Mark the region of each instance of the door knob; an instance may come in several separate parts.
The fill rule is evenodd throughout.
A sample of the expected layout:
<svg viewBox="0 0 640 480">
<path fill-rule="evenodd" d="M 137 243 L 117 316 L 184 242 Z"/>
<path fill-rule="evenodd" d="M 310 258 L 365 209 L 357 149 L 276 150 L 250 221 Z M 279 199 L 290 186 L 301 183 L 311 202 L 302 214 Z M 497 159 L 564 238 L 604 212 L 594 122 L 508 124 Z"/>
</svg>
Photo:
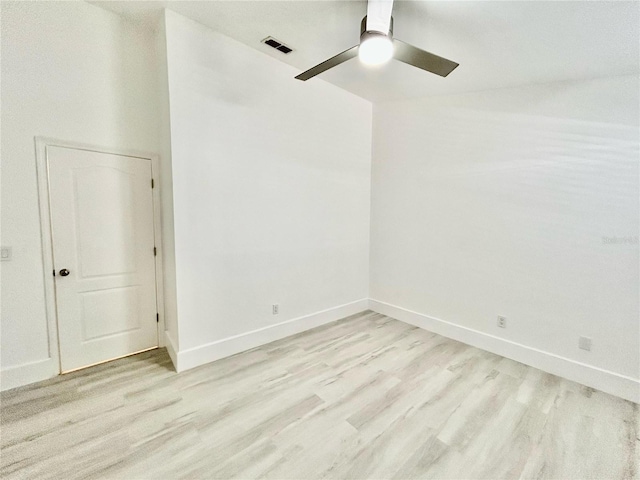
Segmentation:
<svg viewBox="0 0 640 480">
<path fill-rule="evenodd" d="M 69 271 L 68 269 L 62 269 L 59 271 L 59 275 L 62 276 L 68 276 L 70 272 Z"/>
</svg>

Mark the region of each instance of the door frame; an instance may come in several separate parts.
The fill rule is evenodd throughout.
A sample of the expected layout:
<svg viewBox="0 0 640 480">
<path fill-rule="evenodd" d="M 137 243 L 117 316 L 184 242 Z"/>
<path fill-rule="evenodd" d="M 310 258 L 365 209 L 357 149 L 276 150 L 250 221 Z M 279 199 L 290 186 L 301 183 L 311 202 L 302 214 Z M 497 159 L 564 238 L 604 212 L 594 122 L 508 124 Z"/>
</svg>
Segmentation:
<svg viewBox="0 0 640 480">
<path fill-rule="evenodd" d="M 57 307 L 56 303 L 53 256 L 53 245 L 48 163 L 46 151 L 47 147 L 59 147 L 129 157 L 151 161 L 151 173 L 154 184 L 152 191 L 154 238 L 156 250 L 155 265 L 156 306 L 159 317 L 157 324 L 157 341 L 158 347 L 165 347 L 164 335 L 165 327 L 163 251 L 162 238 L 162 222 L 160 180 L 160 165 L 158 155 L 139 151 L 118 148 L 104 147 L 76 142 L 56 139 L 48 137 L 35 136 L 37 182 L 42 249 L 45 304 L 49 357 L 56 365 L 58 374 L 62 373 L 59 343 Z"/>
</svg>

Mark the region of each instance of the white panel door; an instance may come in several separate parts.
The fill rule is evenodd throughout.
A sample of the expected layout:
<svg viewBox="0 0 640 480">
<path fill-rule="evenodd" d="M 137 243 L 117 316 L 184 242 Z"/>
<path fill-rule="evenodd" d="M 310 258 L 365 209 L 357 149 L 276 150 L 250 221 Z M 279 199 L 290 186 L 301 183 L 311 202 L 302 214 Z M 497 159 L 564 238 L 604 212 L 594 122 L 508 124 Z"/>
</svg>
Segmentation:
<svg viewBox="0 0 640 480">
<path fill-rule="evenodd" d="M 68 148 L 47 146 L 58 329 L 62 372 L 67 371 L 119 357 L 157 346 L 153 206 L 151 184 L 151 160 Z"/>
</svg>

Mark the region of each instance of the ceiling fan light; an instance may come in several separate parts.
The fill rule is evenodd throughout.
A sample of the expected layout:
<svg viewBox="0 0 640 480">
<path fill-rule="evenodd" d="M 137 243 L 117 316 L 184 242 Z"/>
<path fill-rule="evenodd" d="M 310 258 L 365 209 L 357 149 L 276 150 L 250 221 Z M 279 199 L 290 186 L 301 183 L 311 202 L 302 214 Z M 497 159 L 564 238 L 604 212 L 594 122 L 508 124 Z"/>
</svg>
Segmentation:
<svg viewBox="0 0 640 480">
<path fill-rule="evenodd" d="M 390 38 L 385 35 L 371 35 L 360 43 L 358 51 L 358 55 L 361 62 L 367 65 L 379 65 L 385 63 L 391 59 L 394 53 L 393 44 Z"/>
</svg>

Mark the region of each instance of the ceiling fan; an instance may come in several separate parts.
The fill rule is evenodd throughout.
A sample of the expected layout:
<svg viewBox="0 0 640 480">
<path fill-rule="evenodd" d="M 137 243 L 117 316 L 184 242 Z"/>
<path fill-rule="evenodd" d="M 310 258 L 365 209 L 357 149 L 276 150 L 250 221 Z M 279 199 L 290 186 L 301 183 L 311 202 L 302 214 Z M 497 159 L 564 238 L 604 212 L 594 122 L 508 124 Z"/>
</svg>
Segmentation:
<svg viewBox="0 0 640 480">
<path fill-rule="evenodd" d="M 346 50 L 300 74 L 294 78 L 305 81 L 358 55 L 362 63 L 370 65 L 379 65 L 393 58 L 402 62 L 441 76 L 445 77 L 455 69 L 459 64 L 393 38 L 393 19 L 391 15 L 393 6 L 393 0 L 368 0 L 367 15 L 361 20 L 361 27 L 360 44 Z"/>
</svg>

